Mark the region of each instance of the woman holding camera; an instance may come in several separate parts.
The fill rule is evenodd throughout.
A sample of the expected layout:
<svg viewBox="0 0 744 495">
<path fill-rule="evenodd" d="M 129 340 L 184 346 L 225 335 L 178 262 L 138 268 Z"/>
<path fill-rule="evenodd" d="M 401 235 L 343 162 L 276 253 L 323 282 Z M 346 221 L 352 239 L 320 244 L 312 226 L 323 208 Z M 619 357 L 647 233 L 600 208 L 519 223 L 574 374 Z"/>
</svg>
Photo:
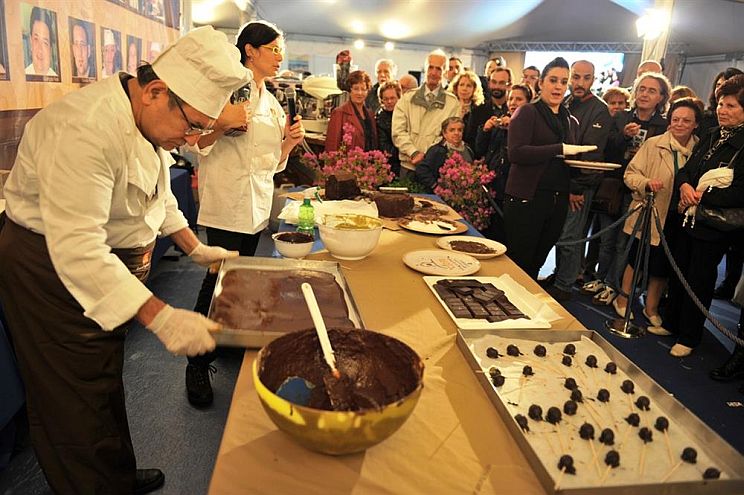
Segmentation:
<svg viewBox="0 0 744 495">
<path fill-rule="evenodd" d="M 255 252 L 261 233 L 268 224 L 274 189 L 273 176 L 285 169 L 289 153 L 304 138 L 304 129 L 298 115 L 290 122 L 278 101 L 266 88 L 265 81 L 276 75 L 284 56 L 283 33 L 273 24 L 263 21 L 254 21 L 245 25 L 238 37 L 236 44 L 241 53 L 241 62 L 253 72 L 253 80 L 241 92 L 241 97 L 248 100 L 227 105 L 217 122 L 215 132 L 200 139 L 198 152 L 201 156 L 199 170 L 199 185 L 200 207 L 198 224 L 205 226 L 209 244 L 237 251 L 243 256 L 252 256 Z M 214 400 L 209 379 L 210 364 L 215 358 L 214 353 L 190 359 L 185 375 L 189 402 L 198 406 L 207 406 Z M 217 276 L 208 272 L 205 276 L 194 310 L 207 315 Z"/>
</svg>

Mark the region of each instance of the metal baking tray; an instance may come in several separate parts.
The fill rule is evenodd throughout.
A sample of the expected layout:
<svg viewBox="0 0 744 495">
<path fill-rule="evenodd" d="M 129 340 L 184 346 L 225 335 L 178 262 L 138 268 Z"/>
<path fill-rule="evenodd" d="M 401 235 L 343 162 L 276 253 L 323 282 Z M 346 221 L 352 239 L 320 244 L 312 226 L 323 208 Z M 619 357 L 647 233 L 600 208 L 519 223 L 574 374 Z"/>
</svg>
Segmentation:
<svg viewBox="0 0 744 495">
<path fill-rule="evenodd" d="M 558 493 L 570 495 L 610 494 L 615 495 L 708 494 L 744 494 L 744 457 L 671 395 L 595 331 L 583 330 L 567 331 L 510 329 L 496 330 L 468 330 L 464 333 L 458 328 L 457 345 L 532 467 L 547 493 Z M 588 338 L 601 348 L 616 365 L 648 395 L 657 414 L 664 414 L 676 428 L 680 428 L 695 441 L 699 451 L 703 451 L 726 476 L 716 480 L 673 481 L 627 485 L 572 487 L 562 487 L 555 492 L 556 480 L 552 476 L 517 424 L 511 413 L 494 389 L 487 373 L 483 373 L 474 353 L 468 345 L 486 335 L 525 340 L 546 344 L 578 341 L 583 336 Z M 549 462 L 551 466 L 556 460 L 551 458 Z M 661 436 L 654 428 L 652 433 Z M 605 467 L 600 457 L 601 468 Z M 647 462 L 652 462 L 652 458 L 647 458 Z M 699 465 L 702 471 L 706 466 Z M 656 440 L 663 443 L 661 437 Z"/>
<path fill-rule="evenodd" d="M 335 262 L 270 258 L 264 257 L 238 257 L 226 260 L 221 264 L 215 288 L 210 305 L 209 314 L 211 318 L 215 299 L 222 291 L 222 279 L 227 272 L 233 269 L 246 269 L 274 270 L 278 271 L 303 269 L 326 272 L 332 274 L 343 291 L 349 314 L 349 318 L 356 328 L 364 328 L 363 322 L 349 287 L 344 277 L 339 264 Z M 284 334 L 284 332 L 276 332 L 253 329 L 236 329 L 224 328 L 212 334 L 217 344 L 223 346 L 251 348 L 261 348 L 276 338 Z"/>
</svg>

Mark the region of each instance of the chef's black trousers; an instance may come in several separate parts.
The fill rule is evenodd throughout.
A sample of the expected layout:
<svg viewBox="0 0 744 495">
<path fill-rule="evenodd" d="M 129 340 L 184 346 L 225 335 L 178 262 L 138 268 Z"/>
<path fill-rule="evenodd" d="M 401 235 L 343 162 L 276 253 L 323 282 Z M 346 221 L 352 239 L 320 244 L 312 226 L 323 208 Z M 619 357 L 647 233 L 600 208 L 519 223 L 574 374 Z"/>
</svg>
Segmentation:
<svg viewBox="0 0 744 495">
<path fill-rule="evenodd" d="M 83 315 L 83 310 L 59 279 L 50 260 L 44 237 L 7 220 L 0 234 L 0 293 L 25 387 L 31 440 L 38 461 L 53 492 L 57 494 L 131 494 L 135 483 L 136 463 L 128 425 L 122 376 L 126 330 L 124 326 L 111 331 L 103 331 L 98 324 Z M 143 281 L 149 272 L 149 254 L 144 253 L 130 270 Z"/>
<path fill-rule="evenodd" d="M 261 231 L 255 234 L 248 234 L 235 232 L 209 227 L 206 230 L 208 246 L 219 246 L 232 251 L 238 251 L 241 256 L 254 256 L 261 235 Z M 217 280 L 218 274 L 207 271 L 197 298 L 194 311 L 207 316 Z M 193 365 L 204 367 L 210 364 L 216 357 L 216 350 L 202 355 L 188 357 L 188 362 Z"/>
</svg>

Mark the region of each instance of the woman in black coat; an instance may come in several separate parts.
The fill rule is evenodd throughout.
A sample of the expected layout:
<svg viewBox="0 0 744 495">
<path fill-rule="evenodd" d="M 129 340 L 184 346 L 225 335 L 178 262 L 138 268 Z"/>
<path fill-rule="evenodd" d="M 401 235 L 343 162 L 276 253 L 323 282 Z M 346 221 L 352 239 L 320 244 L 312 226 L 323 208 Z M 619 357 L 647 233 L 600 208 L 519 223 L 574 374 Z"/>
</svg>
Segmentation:
<svg viewBox="0 0 744 495">
<path fill-rule="evenodd" d="M 541 92 L 538 101 L 520 107 L 511 119 L 508 134 L 508 157 L 511 165 L 505 191 L 504 218 L 507 243 L 511 259 L 535 280 L 548 254 L 560 236 L 568 209 L 568 200 L 570 173 L 563 156 L 594 150 L 596 146 L 574 146 L 578 123 L 561 103 L 569 81 L 569 65 L 564 59 L 559 57 L 549 63 L 543 70 L 540 81 Z"/>
<path fill-rule="evenodd" d="M 718 101 L 717 114 L 720 127 L 715 128 L 700 140 L 684 168 L 679 171 L 676 182 L 680 195 L 678 209 L 690 214 L 690 207 L 731 208 L 744 208 L 744 120 L 744 75 L 737 75 L 727 80 L 716 92 Z M 735 236 L 742 235 L 741 231 L 726 232 L 712 227 L 699 218 L 694 221 L 688 217 L 682 240 L 675 247 L 675 259 L 690 286 L 705 307 L 710 307 L 717 275 L 717 268 L 727 248 Z M 669 290 L 669 298 L 664 317 L 664 330 L 677 335 L 677 342 L 671 349 L 670 354 L 676 357 L 688 356 L 701 341 L 705 320 L 704 314 L 694 305 L 679 281 L 673 276 Z M 727 166 L 733 170 L 732 183 L 726 187 L 701 187 L 700 183 L 704 173 Z"/>
</svg>

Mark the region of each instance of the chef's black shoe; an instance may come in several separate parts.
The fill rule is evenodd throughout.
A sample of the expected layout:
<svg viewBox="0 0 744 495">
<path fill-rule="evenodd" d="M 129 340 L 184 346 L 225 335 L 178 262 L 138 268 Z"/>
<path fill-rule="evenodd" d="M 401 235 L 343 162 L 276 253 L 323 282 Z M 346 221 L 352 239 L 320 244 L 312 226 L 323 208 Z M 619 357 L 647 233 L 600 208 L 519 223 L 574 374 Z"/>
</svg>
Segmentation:
<svg viewBox="0 0 744 495">
<path fill-rule="evenodd" d="M 213 401 L 213 393 L 210 381 L 210 374 L 216 373 L 216 368 L 212 365 L 201 366 L 188 364 L 186 370 L 186 384 L 188 400 L 193 406 L 200 407 L 205 407 L 211 405 Z"/>
<path fill-rule="evenodd" d="M 163 486 L 165 478 L 164 473 L 159 469 L 136 469 L 136 478 L 134 490 L 134 495 L 140 495 L 148 493 L 158 489 Z"/>
</svg>

